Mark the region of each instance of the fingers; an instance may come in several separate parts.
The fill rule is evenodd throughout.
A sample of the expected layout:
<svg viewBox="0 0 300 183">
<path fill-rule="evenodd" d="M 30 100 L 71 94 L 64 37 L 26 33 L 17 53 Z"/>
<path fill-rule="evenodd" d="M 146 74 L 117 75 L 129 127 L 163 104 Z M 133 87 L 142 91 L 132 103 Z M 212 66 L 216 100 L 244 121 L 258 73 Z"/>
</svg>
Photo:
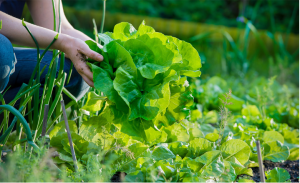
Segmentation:
<svg viewBox="0 0 300 183">
<path fill-rule="evenodd" d="M 87 77 L 88 76 L 82 75 L 83 80 L 91 87 L 94 87 L 94 83 Z"/>
<path fill-rule="evenodd" d="M 86 55 L 87 57 L 96 61 L 100 61 L 99 62 L 103 61 L 103 56 L 100 54 L 94 51 L 89 49 L 88 47 L 87 49 L 83 49 L 82 52 L 82 54 Z"/>
<path fill-rule="evenodd" d="M 87 64 L 83 62 L 79 62 L 78 64 L 74 65 L 79 74 L 81 75 L 84 80 L 89 86 L 94 87 L 93 78 L 93 74 L 90 70 L 90 69 Z"/>
</svg>

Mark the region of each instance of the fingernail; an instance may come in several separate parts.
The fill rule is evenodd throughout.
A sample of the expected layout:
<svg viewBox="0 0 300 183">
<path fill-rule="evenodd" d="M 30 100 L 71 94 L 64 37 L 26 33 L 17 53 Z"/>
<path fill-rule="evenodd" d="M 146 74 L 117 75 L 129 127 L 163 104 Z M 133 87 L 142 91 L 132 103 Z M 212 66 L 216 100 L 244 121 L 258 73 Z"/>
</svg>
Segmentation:
<svg viewBox="0 0 300 183">
<path fill-rule="evenodd" d="M 100 60 L 103 60 L 103 56 L 99 55 L 101 56 L 98 56 L 99 61 Z"/>
</svg>

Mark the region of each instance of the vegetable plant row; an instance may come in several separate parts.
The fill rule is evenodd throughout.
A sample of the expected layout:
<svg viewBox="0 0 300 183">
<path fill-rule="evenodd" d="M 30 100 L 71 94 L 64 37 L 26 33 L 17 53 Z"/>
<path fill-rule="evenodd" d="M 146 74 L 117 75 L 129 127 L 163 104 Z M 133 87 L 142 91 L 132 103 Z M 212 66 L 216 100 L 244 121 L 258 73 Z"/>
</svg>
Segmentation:
<svg viewBox="0 0 300 183">
<path fill-rule="evenodd" d="M 275 162 L 299 159 L 299 139 L 298 126 L 293 123 L 280 121 L 276 117 L 274 112 L 278 109 L 276 105 L 272 115 L 265 115 L 270 113 L 270 106 L 267 100 L 259 104 L 250 97 L 243 99 L 235 90 L 228 99 L 228 103 L 219 103 L 219 98 L 226 102 L 228 95 L 223 96 L 223 90 L 233 87 L 223 79 L 215 77 L 203 84 L 197 79 L 190 78 L 200 76 L 201 61 L 197 51 L 188 43 L 173 37 L 164 35 L 157 32 L 143 22 L 137 30 L 130 24 L 123 22 L 115 26 L 114 31 L 97 35 L 104 44 L 101 49 L 92 41 L 86 41 L 90 48 L 104 56 L 104 61 L 99 63 L 92 60 L 87 60 L 93 74 L 96 92 L 90 92 L 85 105 L 80 109 L 84 112 L 82 124 L 78 125 L 73 121 L 69 121 L 70 128 L 76 154 L 80 169 L 86 169 L 92 161 L 97 163 L 110 162 L 107 167 L 112 175 L 117 172 L 126 172 L 124 181 L 137 182 L 192 182 L 213 181 L 222 182 L 245 181 L 254 174 L 251 168 L 258 167 L 257 148 L 254 140 L 260 139 L 262 146 L 263 159 Z M 70 147 L 65 129 L 64 122 L 59 122 L 50 133 L 50 144 L 57 149 L 59 156 L 53 158 L 57 164 L 64 164 L 74 171 Z M 283 169 L 277 168 L 271 171 L 266 172 L 267 181 L 276 182 L 286 182 L 290 177 L 289 173 Z M 217 114 L 214 107 L 221 105 L 227 111 L 232 111 L 231 117 L 225 116 L 226 125 L 218 125 L 218 118 L 224 119 L 223 113 Z M 244 179 L 239 179 L 238 175 L 244 175 L 249 177 Z M 294 107 L 290 103 L 289 111 Z M 100 161 L 98 155 L 104 156 Z M 296 112 L 300 110 L 295 108 Z"/>
</svg>

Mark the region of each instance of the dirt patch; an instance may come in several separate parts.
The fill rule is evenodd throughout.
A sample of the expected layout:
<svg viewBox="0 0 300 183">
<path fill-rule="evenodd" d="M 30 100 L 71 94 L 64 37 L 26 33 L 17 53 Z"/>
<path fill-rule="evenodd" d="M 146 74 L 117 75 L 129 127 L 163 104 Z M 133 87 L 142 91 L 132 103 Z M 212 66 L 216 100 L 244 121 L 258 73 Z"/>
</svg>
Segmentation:
<svg viewBox="0 0 300 183">
<path fill-rule="evenodd" d="M 111 181 L 112 182 L 123 182 L 125 177 L 127 174 L 123 172 L 117 172 L 112 176 Z"/>
<path fill-rule="evenodd" d="M 282 163 L 276 163 L 269 161 L 265 161 L 263 162 L 265 169 L 264 167 L 264 171 L 271 170 L 277 167 L 283 168 L 289 172 L 291 178 L 291 182 L 299 182 L 299 160 L 295 161 L 286 161 Z M 260 182 L 259 168 L 257 167 L 253 168 L 252 167 L 253 172 L 253 176 L 252 179 L 257 182 Z"/>
</svg>

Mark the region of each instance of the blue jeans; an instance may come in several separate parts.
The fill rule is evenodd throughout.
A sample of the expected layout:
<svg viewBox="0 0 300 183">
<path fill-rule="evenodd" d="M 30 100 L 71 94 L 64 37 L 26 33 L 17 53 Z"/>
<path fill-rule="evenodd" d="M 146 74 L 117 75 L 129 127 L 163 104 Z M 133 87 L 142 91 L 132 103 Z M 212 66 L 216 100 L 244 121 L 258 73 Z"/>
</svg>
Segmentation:
<svg viewBox="0 0 300 183">
<path fill-rule="evenodd" d="M 28 48 L 14 48 L 9 40 L 4 36 L 0 34 L 0 93 L 10 86 L 9 90 L 4 94 L 4 98 L 6 103 L 8 103 L 13 100 L 20 88 L 23 83 L 28 83 L 32 74 L 34 69 L 37 62 L 37 50 Z M 73 68 L 71 78 L 69 83 L 64 87 L 78 99 L 82 98 L 89 89 L 89 87 L 86 83 L 78 73 L 74 67 Z M 40 88 L 40 96 L 42 95 L 43 87 L 45 76 L 48 71 L 49 65 L 52 59 L 52 51 L 48 51 L 45 55 L 43 59 L 40 64 L 41 71 L 43 67 L 46 66 L 45 71 L 41 74 L 40 80 L 42 85 Z M 66 58 L 64 66 L 64 72 L 69 73 L 71 65 L 71 61 Z M 71 100 L 65 94 L 63 97 L 66 103 Z M 41 54 L 42 54 L 43 50 L 40 50 Z M 59 63 L 58 65 L 57 73 L 59 68 Z M 18 102 L 16 105 L 18 106 Z"/>
</svg>

